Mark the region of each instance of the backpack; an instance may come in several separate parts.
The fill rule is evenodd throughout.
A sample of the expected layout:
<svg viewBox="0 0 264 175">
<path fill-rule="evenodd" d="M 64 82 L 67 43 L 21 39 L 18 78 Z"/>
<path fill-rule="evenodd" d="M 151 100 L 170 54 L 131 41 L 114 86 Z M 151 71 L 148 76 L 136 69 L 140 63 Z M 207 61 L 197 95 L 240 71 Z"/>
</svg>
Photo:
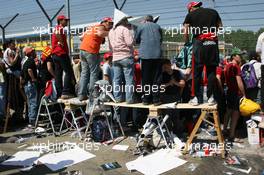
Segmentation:
<svg viewBox="0 0 264 175">
<path fill-rule="evenodd" d="M 244 82 L 246 89 L 253 88 L 257 87 L 258 85 L 258 80 L 256 76 L 255 70 L 253 65 L 255 64 L 253 63 L 246 63 L 243 67 L 242 69 L 241 76 Z"/>
<path fill-rule="evenodd" d="M 92 136 L 94 141 L 97 142 L 103 142 L 109 139 L 110 137 L 109 131 L 107 123 L 105 119 L 99 118 L 101 119 L 95 120 L 93 121 L 92 128 Z"/>
</svg>

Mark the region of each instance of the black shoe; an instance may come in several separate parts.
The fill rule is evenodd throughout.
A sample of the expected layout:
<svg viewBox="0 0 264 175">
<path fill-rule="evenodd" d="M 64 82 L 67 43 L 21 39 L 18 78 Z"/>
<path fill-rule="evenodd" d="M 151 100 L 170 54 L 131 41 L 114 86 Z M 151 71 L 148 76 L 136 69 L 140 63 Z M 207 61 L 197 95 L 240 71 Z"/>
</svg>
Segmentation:
<svg viewBox="0 0 264 175">
<path fill-rule="evenodd" d="M 148 105 L 152 104 L 148 101 L 143 101 L 143 103 L 142 101 L 143 105 Z"/>
<path fill-rule="evenodd" d="M 154 106 L 158 106 L 162 104 L 162 102 L 160 101 L 156 102 L 154 102 Z"/>
</svg>

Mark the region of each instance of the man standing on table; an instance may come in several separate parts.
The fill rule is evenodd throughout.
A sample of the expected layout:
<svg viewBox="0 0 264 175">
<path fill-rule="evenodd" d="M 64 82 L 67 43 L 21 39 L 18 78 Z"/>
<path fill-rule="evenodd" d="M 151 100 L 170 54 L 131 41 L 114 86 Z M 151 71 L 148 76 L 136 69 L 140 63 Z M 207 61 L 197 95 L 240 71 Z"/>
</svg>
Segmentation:
<svg viewBox="0 0 264 175">
<path fill-rule="evenodd" d="M 80 52 L 81 64 L 82 72 L 81 70 L 80 86 L 78 94 L 78 97 L 80 101 L 85 100 L 88 98 L 88 92 L 90 96 L 90 98 L 96 81 L 99 80 L 100 66 L 100 59 L 99 55 L 100 45 L 104 43 L 106 35 L 107 36 L 108 36 L 109 30 L 112 28 L 113 24 L 112 18 L 108 17 L 105 17 L 100 24 L 91 27 L 87 29 L 83 35 L 82 42 L 80 46 Z"/>
<path fill-rule="evenodd" d="M 145 17 L 145 23 L 139 26 L 138 27 L 135 35 L 136 43 L 139 44 L 139 56 L 141 60 L 142 81 L 142 85 L 144 89 L 145 88 L 149 85 L 150 93 L 144 93 L 142 101 L 144 105 L 148 105 L 152 103 L 156 106 L 160 105 L 161 103 L 159 91 L 159 89 L 161 82 L 162 67 L 161 50 L 162 36 L 162 32 L 161 28 L 158 24 L 154 23 L 153 16 L 149 15 Z"/>
<path fill-rule="evenodd" d="M 197 105 L 203 101 L 200 97 L 201 97 L 200 88 L 201 79 L 204 66 L 206 66 L 206 71 L 208 78 L 208 87 L 207 94 L 209 106 L 215 104 L 215 101 L 213 95 L 213 85 L 216 81 L 216 68 L 219 63 L 219 54 L 217 32 L 219 27 L 222 27 L 221 19 L 217 11 L 213 9 L 205 8 L 201 7 L 203 2 L 190 2 L 187 7 L 189 12 L 186 17 L 184 21 L 184 29 L 185 39 L 186 45 L 189 41 L 189 34 L 193 34 L 193 53 L 194 59 L 193 57 L 194 64 L 193 73 L 195 97 L 188 102 L 192 105 Z"/>
<path fill-rule="evenodd" d="M 54 31 L 52 35 L 52 57 L 54 61 L 55 65 L 55 82 L 57 90 L 58 97 L 61 97 L 61 99 L 66 99 L 74 97 L 74 93 L 75 89 L 74 87 L 75 81 L 73 71 L 73 69 L 71 65 L 71 61 L 69 55 L 69 51 L 67 43 L 66 34 L 65 30 L 64 32 L 64 27 L 66 27 L 69 19 L 63 15 L 61 15 L 57 17 L 57 19 L 58 25 L 56 26 Z M 64 72 L 65 73 L 64 80 L 64 82 L 62 81 L 63 73 Z"/>
</svg>

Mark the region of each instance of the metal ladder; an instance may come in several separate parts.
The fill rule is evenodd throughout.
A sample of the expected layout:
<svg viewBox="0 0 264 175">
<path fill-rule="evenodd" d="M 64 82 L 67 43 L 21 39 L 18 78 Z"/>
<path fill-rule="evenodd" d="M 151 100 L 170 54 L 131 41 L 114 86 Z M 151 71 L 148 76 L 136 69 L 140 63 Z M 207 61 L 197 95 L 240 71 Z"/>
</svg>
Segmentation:
<svg viewBox="0 0 264 175">
<path fill-rule="evenodd" d="M 69 130 L 73 130 L 74 131 L 71 135 L 72 137 L 77 135 L 81 139 L 83 138 L 82 134 L 83 132 L 86 128 L 87 123 L 87 119 L 86 115 L 83 110 L 81 106 L 69 104 L 66 103 L 65 106 L 64 113 L 62 121 L 60 128 L 60 135 L 61 135 L 69 131 Z M 66 129 L 62 130 L 64 125 L 66 126 Z M 78 115 L 78 112 L 80 112 L 80 115 Z"/>
<path fill-rule="evenodd" d="M 53 130 L 52 131 L 54 135 L 58 135 L 58 132 L 55 131 L 54 123 L 52 119 L 52 116 L 59 115 L 63 116 L 63 109 L 61 105 L 61 104 L 56 101 L 55 102 L 51 101 L 44 95 L 41 99 L 40 104 L 38 110 L 38 112 L 35 124 L 35 128 L 36 128 L 41 125 L 41 127 L 44 126 L 46 126 L 46 131 L 51 130 Z M 59 105 L 57 106 L 61 109 L 58 110 L 50 109 L 56 105 Z M 44 119 L 40 120 L 40 118 L 41 117 Z"/>
</svg>

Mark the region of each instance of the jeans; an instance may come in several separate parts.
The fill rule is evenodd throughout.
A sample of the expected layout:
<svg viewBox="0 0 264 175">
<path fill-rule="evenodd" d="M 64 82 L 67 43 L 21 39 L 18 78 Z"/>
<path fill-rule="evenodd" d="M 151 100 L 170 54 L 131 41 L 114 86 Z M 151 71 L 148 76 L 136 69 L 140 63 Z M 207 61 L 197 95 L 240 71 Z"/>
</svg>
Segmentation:
<svg viewBox="0 0 264 175">
<path fill-rule="evenodd" d="M 113 92 L 114 96 L 117 101 L 123 101 L 122 95 L 123 89 L 122 87 L 123 79 L 125 79 L 125 90 L 126 102 L 131 103 L 133 103 L 134 84 L 134 61 L 132 57 L 128 57 L 130 58 L 127 58 L 113 62 L 113 69 L 114 73 L 113 82 Z"/>
<path fill-rule="evenodd" d="M 55 64 L 55 81 L 57 92 L 58 97 L 60 97 L 62 95 L 71 95 L 75 94 L 75 80 L 73 72 L 73 69 L 71 65 L 71 61 L 68 55 L 60 55 L 62 56 L 53 55 L 53 59 Z M 62 82 L 63 72 L 65 73 L 64 80 Z"/>
<path fill-rule="evenodd" d="M 4 82 L 2 83 L 0 83 L 0 120 L 1 122 L 1 117 L 5 116 L 6 99 L 6 83 Z"/>
<path fill-rule="evenodd" d="M 37 93 L 37 87 L 36 83 L 27 82 L 25 86 L 24 86 L 26 97 L 27 95 L 28 107 L 28 111 L 29 123 L 31 124 L 35 124 L 34 121 L 36 120 L 38 108 L 37 101 L 38 100 Z"/>
<path fill-rule="evenodd" d="M 160 89 L 162 74 L 162 59 L 142 59 L 141 66 L 142 66 L 141 70 L 142 74 L 142 84 L 143 88 L 150 85 L 149 92 L 145 92 L 143 99 L 143 102 L 151 102 L 155 103 L 160 101 L 160 92 L 159 94 Z M 156 91 L 152 91 L 152 87 L 153 87 L 156 86 L 158 87 L 158 91 L 156 88 Z"/>
<path fill-rule="evenodd" d="M 95 82 L 99 80 L 100 66 L 100 59 L 98 54 L 91 54 L 85 51 L 80 50 L 81 66 L 81 72 L 80 83 L 79 87 L 78 96 L 86 96 L 89 94 L 91 95 L 93 91 L 95 83 Z M 87 91 L 88 89 L 88 93 Z"/>
</svg>

